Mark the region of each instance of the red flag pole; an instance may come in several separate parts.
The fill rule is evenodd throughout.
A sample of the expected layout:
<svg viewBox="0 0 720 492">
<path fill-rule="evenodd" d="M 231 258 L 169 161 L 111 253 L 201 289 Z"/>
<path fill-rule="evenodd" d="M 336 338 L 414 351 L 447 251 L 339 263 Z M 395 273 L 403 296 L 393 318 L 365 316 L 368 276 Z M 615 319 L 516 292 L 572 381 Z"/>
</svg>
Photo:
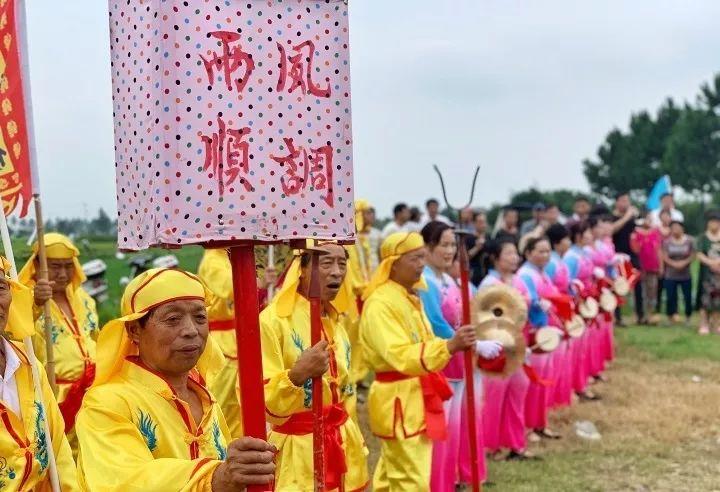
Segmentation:
<svg viewBox="0 0 720 492">
<path fill-rule="evenodd" d="M 477 441 L 477 428 L 474 379 L 475 354 L 473 347 L 464 352 L 468 423 L 472 478 L 472 488 L 474 492 L 479 492 L 482 488 L 479 475 L 479 461 Z M 460 235 L 458 241 L 458 253 L 460 265 L 461 283 L 462 313 L 463 325 L 469 325 L 471 321 L 469 275 L 469 258 L 466 244 L 463 235 Z"/>
<path fill-rule="evenodd" d="M 230 258 L 232 264 L 237 347 L 241 405 L 244 432 L 246 436 L 267 440 L 265 412 L 265 404 L 262 365 L 262 355 L 260 334 L 257 283 L 254 247 L 251 243 L 230 247 Z M 248 492 L 265 492 L 273 489 L 261 485 L 247 486 Z"/>
<path fill-rule="evenodd" d="M 312 410 L 314 415 L 313 424 L 313 457 L 315 492 L 325 492 L 324 432 L 323 401 L 323 387 L 322 376 L 312 379 Z M 319 257 L 318 253 L 312 253 L 311 262 L 311 276 L 309 290 L 309 295 L 311 310 L 311 346 L 318 344 L 322 339 L 321 296 L 321 288 L 319 274 Z"/>
</svg>

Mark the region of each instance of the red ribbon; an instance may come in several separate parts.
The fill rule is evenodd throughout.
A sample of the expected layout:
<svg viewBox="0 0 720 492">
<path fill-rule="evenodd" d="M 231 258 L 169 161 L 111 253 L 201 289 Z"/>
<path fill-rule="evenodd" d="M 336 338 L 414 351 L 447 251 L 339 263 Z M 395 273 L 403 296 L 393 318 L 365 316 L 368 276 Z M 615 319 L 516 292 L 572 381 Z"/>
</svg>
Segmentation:
<svg viewBox="0 0 720 492">
<path fill-rule="evenodd" d="M 424 412 L 426 428 L 425 434 L 429 439 L 437 441 L 447 439 L 448 435 L 443 402 L 449 399 L 453 396 L 453 392 L 448 383 L 444 375 L 435 372 L 419 377 L 422 390 L 424 406 Z M 376 374 L 376 381 L 387 383 L 400 381 L 410 379 L 417 376 L 410 376 L 394 371 L 389 371 Z"/>
<path fill-rule="evenodd" d="M 82 403 L 83 398 L 87 390 L 92 386 L 95 376 L 95 363 L 87 363 L 84 372 L 76 382 L 61 379 L 57 379 L 57 384 L 71 384 L 70 388 L 64 400 L 58 404 L 60 410 L 64 420 L 66 431 L 68 431 L 74 427 L 76 417 Z"/>
<path fill-rule="evenodd" d="M 552 303 L 555 312 L 562 322 L 571 321 L 574 312 L 573 299 L 568 295 L 558 294 L 556 295 L 547 296 L 546 299 Z"/>
<path fill-rule="evenodd" d="M 505 369 L 507 362 L 507 357 L 504 348 L 501 348 L 501 350 L 497 357 L 490 359 L 486 359 L 479 355 L 477 362 L 477 366 L 482 370 L 486 372 L 495 373 L 501 373 Z"/>
<path fill-rule="evenodd" d="M 347 473 L 347 464 L 341 436 L 340 428 L 348 419 L 348 414 L 342 404 L 323 407 L 324 422 L 324 472 L 327 491 L 341 488 L 343 475 Z M 313 428 L 314 415 L 312 410 L 294 414 L 282 425 L 274 426 L 273 430 L 279 433 L 298 436 L 312 434 Z"/>
<path fill-rule="evenodd" d="M 549 379 L 544 379 L 540 377 L 540 376 L 534 368 L 528 364 L 523 364 L 523 368 L 525 373 L 531 382 L 545 387 L 549 387 L 554 385 L 554 381 Z"/>
</svg>

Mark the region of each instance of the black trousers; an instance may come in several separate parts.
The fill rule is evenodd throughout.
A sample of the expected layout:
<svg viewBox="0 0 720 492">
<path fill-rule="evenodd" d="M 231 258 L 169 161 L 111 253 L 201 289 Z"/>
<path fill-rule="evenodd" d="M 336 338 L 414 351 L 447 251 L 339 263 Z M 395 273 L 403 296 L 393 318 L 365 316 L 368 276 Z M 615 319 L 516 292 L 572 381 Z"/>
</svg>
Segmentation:
<svg viewBox="0 0 720 492">
<path fill-rule="evenodd" d="M 692 313 L 692 283 L 691 279 L 683 280 L 677 280 L 665 279 L 664 283 L 667 299 L 667 315 L 672 316 L 678 313 L 678 286 L 681 289 L 683 296 L 685 306 L 685 313 L 686 317 L 690 317 Z"/>
</svg>

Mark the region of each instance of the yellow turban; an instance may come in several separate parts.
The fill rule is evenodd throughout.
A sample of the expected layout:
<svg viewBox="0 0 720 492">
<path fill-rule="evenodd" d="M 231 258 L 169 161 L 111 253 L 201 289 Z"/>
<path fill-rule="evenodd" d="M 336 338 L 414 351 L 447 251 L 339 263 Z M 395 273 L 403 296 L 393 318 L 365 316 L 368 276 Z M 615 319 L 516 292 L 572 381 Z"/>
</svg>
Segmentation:
<svg viewBox="0 0 720 492">
<path fill-rule="evenodd" d="M 18 282 L 11 279 L 10 274 L 12 268 L 10 263 L 4 256 L 0 256 L 0 266 L 2 270 L 1 274 L 5 277 L 9 284 L 12 297 L 12 302 L 9 309 L 7 323 L 5 330 L 12 334 L 13 338 L 20 339 L 34 335 L 34 324 L 32 307 L 34 302 L 31 290 Z"/>
<path fill-rule="evenodd" d="M 276 305 L 276 311 L 279 317 L 290 317 L 294 309 L 297 296 L 301 295 L 297 290 L 300 283 L 301 271 L 301 258 L 303 254 L 304 250 L 294 250 L 293 253 L 294 258 L 285 274 L 282 286 L 273 301 Z M 345 278 L 336 297 L 331 303 L 335 310 L 341 313 L 346 313 L 350 307 L 353 297 L 348 274 Z M 338 244 L 330 241 L 323 241 L 317 245 L 332 244 Z"/>
<path fill-rule="evenodd" d="M 421 235 L 415 232 L 399 232 L 390 235 L 384 241 L 381 246 L 381 263 L 371 279 L 368 286 L 364 292 L 363 299 L 368 299 L 371 294 L 379 287 L 389 280 L 390 275 L 393 264 L 403 255 L 425 247 L 424 241 Z M 415 287 L 423 289 L 426 285 L 422 279 Z"/>
<path fill-rule="evenodd" d="M 364 216 L 364 212 L 370 210 L 372 207 L 369 201 L 362 199 L 355 199 L 355 219 L 356 231 L 360 232 L 364 231 L 365 227 Z"/>
<path fill-rule="evenodd" d="M 44 235 L 47 259 L 73 259 L 74 270 L 70 285 L 73 291 L 77 289 L 86 279 L 78 259 L 79 255 L 79 251 L 68 237 L 58 233 L 48 233 Z M 30 287 L 34 286 L 35 282 L 36 268 L 36 259 L 38 255 L 38 243 L 34 242 L 32 249 L 32 254 L 20 272 L 18 280 L 23 284 Z"/>
<path fill-rule="evenodd" d="M 138 350 L 131 342 L 126 330 L 126 323 L 137 320 L 147 315 L 151 310 L 169 302 L 177 300 L 201 300 L 207 302 L 210 293 L 197 276 L 181 270 L 158 268 L 144 272 L 130 282 L 126 288 L 121 301 L 121 317 L 108 322 L 101 331 L 97 343 L 97 364 L 95 386 L 105 383 L 120 370 L 126 357 L 138 354 Z M 224 356 L 211 337 L 208 337 L 205 349 L 198 362 L 197 369 L 206 381 L 217 373 L 224 365 Z"/>
</svg>

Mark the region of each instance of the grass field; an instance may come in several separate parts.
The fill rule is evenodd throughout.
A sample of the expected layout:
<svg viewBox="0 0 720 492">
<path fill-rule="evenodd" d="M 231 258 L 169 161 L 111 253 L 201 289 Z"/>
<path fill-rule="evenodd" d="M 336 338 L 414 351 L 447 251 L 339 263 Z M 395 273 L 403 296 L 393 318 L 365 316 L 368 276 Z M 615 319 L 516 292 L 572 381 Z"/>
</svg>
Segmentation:
<svg viewBox="0 0 720 492">
<path fill-rule="evenodd" d="M 659 328 L 632 327 L 616 330 L 618 342 L 618 357 L 607 374 L 609 381 L 595 386 L 594 390 L 604 397 L 600 402 L 578 404 L 552 414 L 551 427 L 565 436 L 561 441 L 531 445 L 531 450 L 542 457 L 542 461 L 521 463 L 489 462 L 489 480 L 494 484 L 485 490 L 529 492 L 544 491 L 560 492 L 591 491 L 720 491 L 720 336 L 701 337 L 689 328 Z M 573 424 L 581 420 L 593 421 L 604 438 L 599 442 L 586 442 L 575 436 Z M 373 466 L 377 456 L 377 443 L 374 437 L 367 435 Z"/>
</svg>

